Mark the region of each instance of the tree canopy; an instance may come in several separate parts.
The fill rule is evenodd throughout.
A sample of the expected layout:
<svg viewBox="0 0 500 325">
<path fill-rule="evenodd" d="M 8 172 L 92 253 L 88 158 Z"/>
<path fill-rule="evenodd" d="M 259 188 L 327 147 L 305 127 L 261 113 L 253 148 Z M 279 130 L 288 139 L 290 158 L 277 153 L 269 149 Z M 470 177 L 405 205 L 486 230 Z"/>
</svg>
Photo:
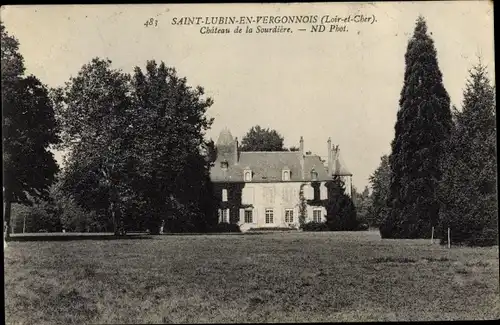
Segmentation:
<svg viewBox="0 0 500 325">
<path fill-rule="evenodd" d="M 372 198 L 369 189 L 366 185 L 362 192 L 358 192 L 354 186 L 352 189 L 352 194 L 351 192 L 353 202 L 356 209 L 357 219 L 358 223 L 362 224 L 361 223 L 369 225 L 373 224 L 370 215 L 370 211 L 372 204 Z"/>
<path fill-rule="evenodd" d="M 54 113 L 53 103 L 50 98 L 48 89 L 34 75 L 24 76 L 24 67 L 23 58 L 19 51 L 19 43 L 16 38 L 8 34 L 2 23 L 1 28 L 2 101 L 3 116 L 2 121 L 3 155 L 4 218 L 7 228 L 7 238 L 10 232 L 10 223 L 11 203 L 31 204 L 36 201 L 48 198 L 50 186 L 54 181 L 59 168 L 50 150 L 50 146 L 59 142 L 58 127 Z"/>
<path fill-rule="evenodd" d="M 213 121 L 204 115 L 213 102 L 211 98 L 204 99 L 203 87 L 189 88 L 186 78 L 178 77 L 174 68 L 167 68 L 163 62 L 158 66 L 155 61 L 147 61 L 145 74 L 140 68 L 136 67 L 133 78 L 134 103 L 139 113 L 136 118 L 140 125 L 133 151 L 137 153 L 138 173 L 134 187 L 138 189 L 142 200 L 146 201 L 153 217 L 151 228 L 155 229 L 164 217 L 167 229 L 178 227 L 180 218 L 189 229 L 205 230 L 213 221 L 208 222 L 207 218 L 213 220 L 213 209 L 205 206 L 211 197 L 210 191 L 209 170 L 214 148 L 213 142 L 204 140 L 205 131 L 209 129 Z"/>
<path fill-rule="evenodd" d="M 121 200 L 129 188 L 127 181 L 128 174 L 127 170 L 133 161 L 130 157 L 131 151 L 129 151 L 133 137 L 133 109 L 129 86 L 129 76 L 120 71 L 111 69 L 111 61 L 94 58 L 89 64 L 84 65 L 76 77 L 71 78 L 62 89 L 57 89 L 54 96 L 58 104 L 57 108 L 62 127 L 63 146 L 69 153 L 66 160 L 66 167 L 63 175 L 65 182 L 63 188 L 73 195 L 78 202 L 92 211 L 105 211 L 109 201 L 109 212 L 115 225 L 115 232 L 119 232 L 121 221 L 119 216 L 123 209 Z"/>
<path fill-rule="evenodd" d="M 275 130 L 267 128 L 263 128 L 258 125 L 251 128 L 242 139 L 240 149 L 242 151 L 284 151 L 288 150 L 284 147 L 284 138 Z"/>
<path fill-rule="evenodd" d="M 153 233 L 157 233 L 164 219 L 168 228 L 189 224 L 192 229 L 205 229 L 213 218 L 212 211 L 209 207 L 210 187 L 208 172 L 211 161 L 213 143 L 204 140 L 205 132 L 213 121 L 205 116 L 206 109 L 212 105 L 211 98 L 203 99 L 204 92 L 202 87 L 190 88 L 185 78 L 178 77 L 175 69 L 166 67 L 163 62 L 159 65 L 154 61 L 147 61 L 145 73 L 137 66 L 132 77 L 120 71 L 111 68 L 111 61 L 95 58 L 88 64 L 83 66 L 77 77 L 71 79 L 65 87 L 56 91 L 59 115 L 62 122 L 64 143 L 70 152 L 63 177 L 65 182 L 63 188 L 83 207 L 113 221 L 116 234 L 123 234 L 128 223 L 137 224 L 138 220 Z"/>
</svg>

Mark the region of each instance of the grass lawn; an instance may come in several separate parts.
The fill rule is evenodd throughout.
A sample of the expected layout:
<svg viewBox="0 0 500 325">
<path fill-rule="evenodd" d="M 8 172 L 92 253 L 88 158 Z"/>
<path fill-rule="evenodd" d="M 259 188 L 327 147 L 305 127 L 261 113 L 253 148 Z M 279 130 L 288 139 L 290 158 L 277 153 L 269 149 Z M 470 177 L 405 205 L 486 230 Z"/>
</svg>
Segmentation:
<svg viewBox="0 0 500 325">
<path fill-rule="evenodd" d="M 473 319 L 495 319 L 500 317 L 498 246 L 491 248 L 442 247 L 430 244 L 428 240 L 382 240 L 376 231 L 349 233 L 276 233 L 252 235 L 229 235 L 155 236 L 144 239 L 44 241 L 9 242 L 4 254 L 6 324 L 182 323 L 233 322 L 288 322 L 454 320 Z"/>
</svg>

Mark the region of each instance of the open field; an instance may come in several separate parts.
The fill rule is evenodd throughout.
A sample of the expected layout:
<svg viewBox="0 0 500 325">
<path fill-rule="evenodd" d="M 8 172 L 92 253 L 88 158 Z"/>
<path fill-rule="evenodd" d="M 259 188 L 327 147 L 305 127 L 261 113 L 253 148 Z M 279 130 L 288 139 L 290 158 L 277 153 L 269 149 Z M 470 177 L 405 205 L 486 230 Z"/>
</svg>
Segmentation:
<svg viewBox="0 0 500 325">
<path fill-rule="evenodd" d="M 447 248 L 429 244 L 429 240 L 381 240 L 377 232 L 335 233 L 326 232 L 312 233 L 299 232 L 244 235 L 153 236 L 145 239 L 45 241 L 10 242 L 5 252 L 5 284 L 6 324 L 174 323 L 239 322 L 312 322 L 345 321 L 494 319 L 500 317 L 498 246 L 491 248 Z"/>
</svg>

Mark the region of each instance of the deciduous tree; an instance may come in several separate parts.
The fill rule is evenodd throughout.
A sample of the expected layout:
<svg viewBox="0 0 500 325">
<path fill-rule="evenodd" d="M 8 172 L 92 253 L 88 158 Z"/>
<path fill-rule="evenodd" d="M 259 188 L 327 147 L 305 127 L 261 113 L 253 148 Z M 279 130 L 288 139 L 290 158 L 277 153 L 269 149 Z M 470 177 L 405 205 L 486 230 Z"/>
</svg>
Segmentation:
<svg viewBox="0 0 500 325">
<path fill-rule="evenodd" d="M 263 128 L 258 125 L 252 127 L 242 139 L 240 147 L 241 151 L 287 151 L 284 147 L 284 139 L 276 130 L 272 130 L 268 128 Z"/>
<path fill-rule="evenodd" d="M 357 216 L 358 223 L 369 224 L 371 220 L 370 219 L 370 215 L 371 201 L 372 201 L 371 197 L 370 192 L 366 185 L 362 193 L 358 192 L 354 186 L 351 193 L 353 202 L 356 208 Z"/>
<path fill-rule="evenodd" d="M 162 61 L 158 67 L 155 61 L 147 61 L 145 73 L 138 67 L 135 68 L 133 80 L 133 94 L 136 111 L 136 123 L 140 132 L 136 134 L 133 151 L 137 162 L 133 186 L 148 206 L 150 229 L 155 234 L 159 229 L 161 223 L 164 218 L 166 230 L 172 230 L 180 224 L 197 231 L 204 231 L 212 222 L 213 214 L 211 187 L 209 176 L 209 168 L 214 158 L 214 143 L 203 138 L 213 121 L 205 115 L 206 111 L 213 103 L 212 98 L 204 98 L 204 91 L 202 87 L 190 88 L 186 79 L 178 76 L 174 68 L 168 68 Z"/>
<path fill-rule="evenodd" d="M 18 49 L 19 45 L 17 39 L 7 33 L 5 27 L 1 25 L 2 106 L 3 172 L 4 221 L 6 225 L 6 238 L 8 238 L 11 230 L 10 224 L 11 202 L 17 202 L 23 204 L 30 204 L 48 197 L 50 186 L 53 182 L 58 171 L 58 165 L 49 149 L 52 144 L 59 143 L 58 128 L 54 114 L 53 104 L 50 99 L 47 88 L 34 76 L 23 77 L 24 69 L 23 59 Z"/>
<path fill-rule="evenodd" d="M 88 210 L 95 211 L 104 204 L 109 212 L 114 225 L 115 234 L 124 234 L 122 215 L 124 208 L 124 200 L 130 191 L 128 179 L 128 170 L 132 168 L 134 160 L 130 158 L 130 149 L 135 135 L 133 114 L 131 102 L 129 76 L 118 70 L 112 70 L 110 60 L 95 58 L 88 64 L 84 65 L 76 77 L 71 78 L 65 87 L 54 92 L 54 97 L 58 104 L 58 114 L 62 123 L 62 130 L 63 146 L 69 153 L 66 161 L 64 175 L 65 183 L 64 187 L 82 206 L 86 206 Z"/>
</svg>

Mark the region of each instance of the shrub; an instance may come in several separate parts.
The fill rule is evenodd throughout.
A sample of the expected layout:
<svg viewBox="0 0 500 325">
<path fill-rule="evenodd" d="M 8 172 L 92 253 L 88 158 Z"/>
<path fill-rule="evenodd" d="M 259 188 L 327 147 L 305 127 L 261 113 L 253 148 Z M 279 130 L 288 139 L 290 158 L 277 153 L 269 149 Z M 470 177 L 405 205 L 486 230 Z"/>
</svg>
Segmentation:
<svg viewBox="0 0 500 325">
<path fill-rule="evenodd" d="M 469 246 L 489 246 L 498 245 L 498 229 L 483 229 L 482 232 L 475 233 L 465 242 Z M 452 242 L 453 244 L 453 239 Z"/>
<path fill-rule="evenodd" d="M 331 231 L 351 231 L 356 230 L 358 225 L 356 208 L 351 197 L 346 194 L 345 185 L 344 181 L 338 176 L 336 176 L 324 186 L 328 187 L 328 200 L 326 206 L 327 211 L 326 220 L 326 224 Z"/>
<path fill-rule="evenodd" d="M 328 231 L 329 229 L 326 223 L 316 222 L 310 222 L 303 225 L 302 228 L 303 231 Z"/>
<path fill-rule="evenodd" d="M 260 227 L 258 228 L 251 228 L 247 231 L 288 231 L 296 229 L 297 228 L 285 227 Z"/>
<path fill-rule="evenodd" d="M 210 231 L 211 232 L 222 232 L 220 233 L 229 232 L 234 232 L 238 233 L 241 232 L 239 225 L 235 224 L 223 223 L 219 223 L 211 228 Z"/>
<path fill-rule="evenodd" d="M 11 219 L 12 221 L 13 233 L 22 233 L 23 231 L 30 232 L 38 232 L 41 230 L 45 230 L 49 232 L 56 232 L 61 231 L 61 224 L 57 215 L 53 210 L 51 205 L 45 201 L 31 206 L 18 204 L 12 204 L 12 214 Z"/>
<path fill-rule="evenodd" d="M 365 223 L 362 223 L 358 225 L 357 230 L 360 231 L 365 231 L 369 229 L 369 225 Z"/>
</svg>

